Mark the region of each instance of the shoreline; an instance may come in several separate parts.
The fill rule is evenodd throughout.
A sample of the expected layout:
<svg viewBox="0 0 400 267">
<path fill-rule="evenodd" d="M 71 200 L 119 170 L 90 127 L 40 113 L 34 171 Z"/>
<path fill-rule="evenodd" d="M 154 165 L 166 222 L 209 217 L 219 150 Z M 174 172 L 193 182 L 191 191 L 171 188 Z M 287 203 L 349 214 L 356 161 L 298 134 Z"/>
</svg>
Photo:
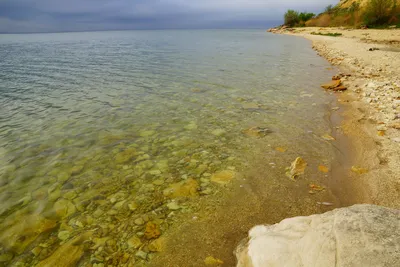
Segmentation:
<svg viewBox="0 0 400 267">
<path fill-rule="evenodd" d="M 397 43 L 400 47 L 400 30 L 345 30 L 338 28 L 301 28 L 299 29 L 282 30 L 277 33 L 306 38 L 312 42 L 312 48 L 321 56 L 340 69 L 342 73 L 351 74 L 351 76 L 342 78 L 342 83 L 349 89 L 343 93 L 335 93 L 338 97 L 338 103 L 346 107 L 342 114 L 342 125 L 337 129 L 338 135 L 347 136 L 350 142 L 350 156 L 356 167 L 368 172 L 361 174 L 348 169 L 347 180 L 341 179 L 339 174 L 337 183 L 348 184 L 344 188 L 353 189 L 357 202 L 373 204 L 400 209 L 400 190 L 400 76 L 394 72 L 400 68 L 400 55 L 397 51 Z M 344 37 L 334 37 L 311 35 L 313 31 L 328 33 L 339 32 Z M 370 52 L 370 48 L 377 49 Z"/>
</svg>

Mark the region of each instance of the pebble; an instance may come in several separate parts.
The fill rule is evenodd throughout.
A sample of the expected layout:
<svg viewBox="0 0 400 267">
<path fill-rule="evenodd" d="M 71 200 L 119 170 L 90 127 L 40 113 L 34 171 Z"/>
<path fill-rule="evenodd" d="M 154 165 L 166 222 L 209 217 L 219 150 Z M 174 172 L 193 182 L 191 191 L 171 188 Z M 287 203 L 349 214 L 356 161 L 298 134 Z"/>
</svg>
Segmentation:
<svg viewBox="0 0 400 267">
<path fill-rule="evenodd" d="M 135 255 L 135 256 L 144 260 L 148 259 L 147 258 L 147 254 L 148 255 L 146 252 L 142 251 L 138 251 Z"/>
<path fill-rule="evenodd" d="M 40 246 L 39 246 L 35 247 L 35 248 L 31 250 L 32 254 L 36 257 L 39 255 L 42 249 Z"/>
<path fill-rule="evenodd" d="M 60 231 L 58 234 L 58 238 L 63 241 L 67 240 L 70 236 L 70 232 L 68 231 Z"/>
<path fill-rule="evenodd" d="M 134 222 L 136 225 L 143 225 L 144 224 L 144 220 L 141 218 L 136 219 Z"/>
<path fill-rule="evenodd" d="M 3 262 L 7 262 L 12 260 L 13 258 L 13 254 L 10 252 L 5 252 L 7 253 L 0 254 L 0 263 Z"/>
<path fill-rule="evenodd" d="M 176 202 L 172 202 L 167 204 L 168 209 L 173 210 L 177 210 L 181 208 Z"/>
<path fill-rule="evenodd" d="M 162 179 L 158 179 L 152 182 L 154 185 L 159 185 L 157 186 L 164 184 L 164 180 Z"/>
<path fill-rule="evenodd" d="M 129 203 L 128 206 L 129 210 L 133 211 L 137 209 L 137 204 L 135 203 Z"/>
<path fill-rule="evenodd" d="M 150 169 L 149 174 L 154 175 L 161 175 L 162 172 L 159 170 L 151 170 Z"/>
<path fill-rule="evenodd" d="M 129 239 L 128 239 L 127 243 L 129 247 L 137 249 L 138 248 L 142 245 L 142 243 L 140 239 L 137 236 L 133 236 Z"/>
</svg>

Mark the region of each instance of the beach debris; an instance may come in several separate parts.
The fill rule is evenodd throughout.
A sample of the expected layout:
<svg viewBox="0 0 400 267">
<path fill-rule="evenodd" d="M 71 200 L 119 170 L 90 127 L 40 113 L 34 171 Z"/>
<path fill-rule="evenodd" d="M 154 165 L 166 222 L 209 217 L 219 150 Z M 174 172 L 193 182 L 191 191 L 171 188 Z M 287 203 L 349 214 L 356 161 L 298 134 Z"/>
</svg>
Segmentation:
<svg viewBox="0 0 400 267">
<path fill-rule="evenodd" d="M 331 141 L 337 140 L 335 138 L 328 134 L 325 134 L 321 136 L 324 140 Z"/>
<path fill-rule="evenodd" d="M 326 189 L 322 186 L 315 184 L 309 184 L 309 190 L 310 188 L 309 192 L 310 194 L 314 194 L 321 191 L 325 190 Z"/>
<path fill-rule="evenodd" d="M 275 150 L 279 152 L 282 152 L 283 153 L 287 151 L 287 148 L 285 147 L 276 147 Z"/>
<path fill-rule="evenodd" d="M 385 131 L 381 130 L 377 132 L 377 135 L 380 136 L 385 136 Z"/>
<path fill-rule="evenodd" d="M 225 185 L 229 183 L 235 176 L 236 174 L 234 171 L 230 170 L 224 170 L 213 174 L 211 177 L 210 181 L 221 185 Z"/>
<path fill-rule="evenodd" d="M 318 205 L 329 206 L 335 205 L 333 203 L 329 202 L 317 202 Z"/>
<path fill-rule="evenodd" d="M 242 133 L 246 135 L 251 137 L 255 137 L 259 138 L 264 137 L 269 134 L 273 132 L 267 128 L 261 127 L 255 126 L 257 127 L 252 127 L 248 129 L 242 131 Z"/>
<path fill-rule="evenodd" d="M 297 157 L 292 163 L 289 169 L 288 167 L 287 170 L 286 174 L 290 179 L 294 180 L 300 175 L 304 174 L 305 169 L 307 166 L 307 162 L 303 159 L 301 157 Z"/>
<path fill-rule="evenodd" d="M 211 256 L 209 256 L 205 258 L 204 263 L 207 265 L 222 265 L 224 262 L 222 260 L 215 258 Z"/>
<path fill-rule="evenodd" d="M 356 166 L 352 166 L 351 169 L 352 172 L 362 175 L 360 174 L 364 174 L 368 172 L 368 170 L 367 169 Z"/>
<path fill-rule="evenodd" d="M 376 47 L 372 47 L 367 50 L 369 51 L 373 51 L 380 50 L 380 49 Z"/>
<path fill-rule="evenodd" d="M 328 173 L 329 172 L 329 168 L 323 165 L 319 165 L 318 168 L 319 171 L 324 173 Z"/>
</svg>

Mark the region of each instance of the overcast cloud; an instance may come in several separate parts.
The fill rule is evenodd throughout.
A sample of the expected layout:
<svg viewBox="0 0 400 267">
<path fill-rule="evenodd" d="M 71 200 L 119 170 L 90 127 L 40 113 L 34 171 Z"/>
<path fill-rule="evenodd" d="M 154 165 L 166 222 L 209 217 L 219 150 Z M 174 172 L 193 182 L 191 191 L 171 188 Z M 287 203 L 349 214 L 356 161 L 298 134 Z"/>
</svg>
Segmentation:
<svg viewBox="0 0 400 267">
<path fill-rule="evenodd" d="M 275 1 L 269 0 L 164 0 L 0 0 L 0 32 L 4 33 L 19 32 L 48 32 L 71 31 L 108 30 L 143 29 L 188 28 L 264 28 L 281 23 L 284 12 L 289 8 L 304 11 L 319 13 L 329 4 L 335 4 L 339 1 L 331 0 L 281 0 Z"/>
</svg>

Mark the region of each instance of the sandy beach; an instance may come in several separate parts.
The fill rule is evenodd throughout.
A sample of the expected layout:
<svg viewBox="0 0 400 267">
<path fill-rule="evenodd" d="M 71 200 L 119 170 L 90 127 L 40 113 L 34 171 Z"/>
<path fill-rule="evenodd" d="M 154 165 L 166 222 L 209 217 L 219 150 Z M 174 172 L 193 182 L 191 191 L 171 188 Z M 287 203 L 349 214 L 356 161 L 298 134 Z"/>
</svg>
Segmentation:
<svg viewBox="0 0 400 267">
<path fill-rule="evenodd" d="M 279 31 L 280 33 L 304 37 L 312 41 L 313 48 L 323 57 L 339 68 L 342 73 L 352 75 L 341 78 L 342 83 L 349 89 L 343 93 L 337 93 L 339 102 L 345 107 L 341 114 L 345 118 L 337 133 L 350 137 L 350 145 L 351 162 L 355 168 L 349 170 L 349 178 L 340 182 L 350 184 L 358 190 L 354 193 L 360 203 L 370 203 L 395 208 L 400 208 L 400 142 L 400 30 L 393 29 L 381 30 L 352 30 L 340 28 L 299 28 Z M 343 36 L 336 37 L 312 35 L 311 32 L 326 33 L 341 33 Z"/>
</svg>

